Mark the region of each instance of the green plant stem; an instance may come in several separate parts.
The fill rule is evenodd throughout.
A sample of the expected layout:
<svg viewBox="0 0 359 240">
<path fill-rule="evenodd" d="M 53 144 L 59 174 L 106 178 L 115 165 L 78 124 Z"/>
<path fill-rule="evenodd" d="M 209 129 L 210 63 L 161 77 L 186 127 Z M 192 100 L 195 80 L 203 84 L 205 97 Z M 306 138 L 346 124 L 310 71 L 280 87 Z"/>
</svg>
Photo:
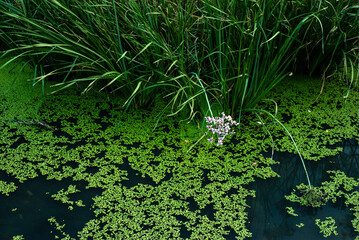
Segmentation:
<svg viewBox="0 0 359 240">
<path fill-rule="evenodd" d="M 304 160 L 294 140 L 292 136 L 286 127 L 273 115 L 267 111 L 260 109 L 244 109 L 247 111 L 258 112 L 262 112 L 267 114 L 271 117 L 278 122 L 278 123 L 286 132 L 291 139 L 300 158 L 302 163 L 303 168 L 305 171 L 306 176 L 308 184 L 310 189 L 312 189 L 311 183 L 309 177 L 304 161 Z"/>
</svg>

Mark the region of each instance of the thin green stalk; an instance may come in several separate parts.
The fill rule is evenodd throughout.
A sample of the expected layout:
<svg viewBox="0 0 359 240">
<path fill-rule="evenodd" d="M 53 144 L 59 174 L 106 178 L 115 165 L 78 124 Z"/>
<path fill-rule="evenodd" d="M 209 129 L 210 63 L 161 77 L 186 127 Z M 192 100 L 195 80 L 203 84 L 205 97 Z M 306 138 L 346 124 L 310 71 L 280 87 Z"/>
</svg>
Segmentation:
<svg viewBox="0 0 359 240">
<path fill-rule="evenodd" d="M 279 125 L 283 128 L 291 139 L 296 150 L 301 160 L 302 165 L 305 172 L 308 184 L 310 189 L 312 188 L 308 173 L 305 165 L 304 160 L 292 136 L 286 127 L 273 115 L 267 111 L 260 109 L 246 109 L 246 111 L 261 112 L 268 114 L 271 117 L 276 121 L 277 121 Z"/>
</svg>

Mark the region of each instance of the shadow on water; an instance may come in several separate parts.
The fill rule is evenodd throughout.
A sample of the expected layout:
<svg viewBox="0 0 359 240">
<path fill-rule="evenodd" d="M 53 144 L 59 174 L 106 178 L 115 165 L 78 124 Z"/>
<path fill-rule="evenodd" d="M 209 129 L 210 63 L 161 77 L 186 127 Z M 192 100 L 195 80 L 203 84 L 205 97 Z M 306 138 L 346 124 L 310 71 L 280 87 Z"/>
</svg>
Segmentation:
<svg viewBox="0 0 359 240">
<path fill-rule="evenodd" d="M 338 200 L 334 205 L 330 202 L 324 206 L 319 208 L 303 207 L 298 204 L 293 204 L 283 197 L 290 194 L 296 186 L 302 183 L 307 184 L 305 174 L 300 159 L 298 155 L 286 153 L 276 153 L 273 159 L 281 164 L 273 165 L 273 169 L 282 177 L 263 180 L 258 179 L 249 186 L 256 191 L 256 197 L 249 200 L 248 203 L 251 207 L 249 210 L 249 221 L 248 226 L 253 235 L 253 239 L 288 239 L 292 240 L 315 239 L 346 239 L 350 240 L 354 239 L 356 235 L 353 229 L 351 222 L 353 215 L 345 205 L 343 200 Z M 339 170 L 344 172 L 348 177 L 359 178 L 359 150 L 358 143 L 353 140 L 346 140 L 342 142 L 343 152 L 337 156 L 324 159 L 317 161 L 305 161 L 312 185 L 317 186 L 321 185 L 321 182 L 331 180 L 326 172 L 327 170 Z M 315 219 L 326 220 L 324 219 L 330 216 L 336 221 L 338 236 L 332 235 L 330 237 L 324 238 L 315 222 Z M 286 212 L 286 206 L 292 207 L 299 216 L 295 217 L 290 215 Z M 304 223 L 304 226 L 299 228 L 296 224 Z"/>
</svg>

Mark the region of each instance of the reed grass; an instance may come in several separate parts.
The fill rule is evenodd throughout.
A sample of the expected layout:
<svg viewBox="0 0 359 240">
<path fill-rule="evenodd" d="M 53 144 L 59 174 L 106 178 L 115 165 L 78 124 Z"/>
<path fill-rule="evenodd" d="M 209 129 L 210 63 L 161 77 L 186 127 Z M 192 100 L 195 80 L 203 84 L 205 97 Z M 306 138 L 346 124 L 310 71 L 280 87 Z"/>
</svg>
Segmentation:
<svg viewBox="0 0 359 240">
<path fill-rule="evenodd" d="M 166 98 L 172 115 L 185 111 L 191 120 L 196 116 L 207 116 L 211 108 L 215 113 L 223 111 L 240 119 L 243 111 L 255 108 L 268 92 L 288 75 L 290 71 L 296 71 L 305 64 L 307 73 L 313 73 L 316 69 L 325 67 L 327 72 L 330 66 L 343 66 L 345 58 L 356 69 L 359 56 L 350 53 L 358 47 L 358 13 L 359 5 L 350 1 L 316 1 L 258 0 L 254 1 L 214 0 L 191 1 L 103 0 L 68 1 L 64 0 L 24 0 L 16 1 L 0 0 L 0 39 L 7 47 L 3 55 L 15 54 L 13 58 L 22 57 L 28 58 L 38 72 L 34 83 L 49 81 L 53 75 L 57 81 L 52 83 L 56 92 L 77 85 L 81 85 L 83 94 L 93 88 L 99 90 L 107 89 L 127 99 L 126 106 L 145 107 L 151 105 L 156 97 Z"/>
</svg>

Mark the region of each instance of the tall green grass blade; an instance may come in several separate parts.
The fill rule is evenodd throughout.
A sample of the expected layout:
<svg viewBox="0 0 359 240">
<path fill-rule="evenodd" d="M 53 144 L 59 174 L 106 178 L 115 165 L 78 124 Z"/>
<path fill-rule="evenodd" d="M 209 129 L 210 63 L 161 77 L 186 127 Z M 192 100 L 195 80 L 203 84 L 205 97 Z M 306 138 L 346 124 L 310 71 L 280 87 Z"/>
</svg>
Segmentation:
<svg viewBox="0 0 359 240">
<path fill-rule="evenodd" d="M 285 131 L 289 137 L 290 137 L 297 152 L 300 158 L 303 168 L 305 172 L 308 184 L 310 189 L 311 189 L 311 184 L 307 170 L 305 165 L 304 160 L 295 142 L 295 141 L 290 133 L 286 127 L 273 115 L 269 112 L 261 109 L 245 109 L 248 111 L 258 112 L 262 112 L 266 114 L 276 121 Z"/>
</svg>

